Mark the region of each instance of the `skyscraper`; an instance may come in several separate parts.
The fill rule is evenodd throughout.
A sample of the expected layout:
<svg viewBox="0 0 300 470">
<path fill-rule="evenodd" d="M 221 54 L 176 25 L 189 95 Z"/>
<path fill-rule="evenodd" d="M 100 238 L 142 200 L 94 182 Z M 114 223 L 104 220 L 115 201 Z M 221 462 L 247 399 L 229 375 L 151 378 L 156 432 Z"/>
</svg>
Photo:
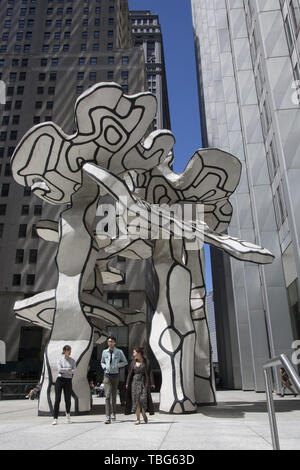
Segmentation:
<svg viewBox="0 0 300 470">
<path fill-rule="evenodd" d="M 127 0 L 94 0 L 89 2 L 80 0 L 58 0 L 40 1 L 8 0 L 1 2 L 0 9 L 1 38 L 0 43 L 0 67 L 1 79 L 5 82 L 7 93 L 5 105 L 1 105 L 0 154 L 0 249 L 1 263 L 0 286 L 0 339 L 5 341 L 7 349 L 7 362 L 38 357 L 43 349 L 47 336 L 42 330 L 14 318 L 13 307 L 15 301 L 55 287 L 57 280 L 55 261 L 56 247 L 38 238 L 35 228 L 36 223 L 41 219 L 57 220 L 58 209 L 42 203 L 38 198 L 30 195 L 30 188 L 22 188 L 13 181 L 10 170 L 10 158 L 18 142 L 32 126 L 50 120 L 56 122 L 67 133 L 72 133 L 76 127 L 74 120 L 74 105 L 79 95 L 96 82 L 113 81 L 121 84 L 125 93 L 132 94 L 144 91 L 147 87 L 144 55 L 142 49 L 133 45 Z M 126 307 L 129 301 L 132 307 L 148 312 L 152 286 L 145 295 L 144 278 L 148 275 L 145 270 L 138 280 L 132 273 L 134 261 L 118 259 L 119 268 L 127 273 L 125 281 L 117 288 L 121 291 L 116 294 L 114 286 L 106 286 L 107 300 L 116 305 Z"/>
<path fill-rule="evenodd" d="M 300 264 L 299 241 L 300 231 L 299 196 L 300 109 L 295 80 L 299 80 L 299 42 L 300 17 L 299 2 L 287 0 L 264 2 L 252 0 L 206 2 L 202 0 L 191 0 L 192 6 L 203 140 L 205 146 L 222 148 L 232 153 L 241 160 L 243 168 L 241 180 L 235 195 L 231 199 L 234 211 L 229 233 L 242 239 L 250 240 L 271 250 L 276 257 L 272 265 L 263 267 L 239 262 L 213 250 L 212 262 L 220 370 L 226 385 L 259 391 L 264 389 L 262 364 L 270 357 L 283 353 L 291 354 L 293 340 L 300 338 L 299 286 L 300 278 Z"/>
<path fill-rule="evenodd" d="M 212 362 L 217 364 L 218 360 L 217 342 L 216 335 L 216 328 L 215 319 L 214 304 L 213 291 L 212 291 L 207 294 L 207 316 L 210 335 L 211 344 L 212 352 Z"/>
<path fill-rule="evenodd" d="M 170 129 L 171 127 L 169 107 L 167 87 L 167 83 L 165 65 L 162 33 L 158 15 L 154 14 L 147 10 L 145 11 L 131 11 L 130 16 L 132 28 L 134 45 L 142 47 L 145 57 L 147 76 L 147 80 L 149 91 L 156 95 L 158 103 L 158 110 L 155 124 L 155 128 L 160 129 Z"/>
</svg>

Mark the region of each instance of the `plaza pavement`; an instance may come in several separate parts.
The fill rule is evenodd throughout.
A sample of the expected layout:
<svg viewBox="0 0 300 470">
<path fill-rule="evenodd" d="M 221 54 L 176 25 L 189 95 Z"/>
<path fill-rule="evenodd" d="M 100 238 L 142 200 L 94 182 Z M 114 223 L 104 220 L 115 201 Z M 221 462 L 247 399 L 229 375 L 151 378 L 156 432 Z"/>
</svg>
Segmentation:
<svg viewBox="0 0 300 470">
<path fill-rule="evenodd" d="M 93 398 L 94 405 L 92 415 L 72 417 L 72 424 L 67 425 L 64 418 L 60 418 L 57 426 L 51 426 L 52 418 L 37 416 L 37 400 L 14 400 L 0 401 L 0 450 L 112 450 L 272 450 L 271 437 L 264 393 L 233 391 L 217 391 L 218 406 L 200 407 L 197 414 L 187 415 L 167 415 L 157 413 L 149 418 L 149 423 L 135 426 L 135 415 L 127 416 L 119 413 L 114 424 L 104 425 L 104 398 Z M 285 450 L 300 449 L 300 399 L 289 396 L 281 398 L 274 395 L 281 449 Z M 160 394 L 152 394 L 157 407 Z"/>
</svg>

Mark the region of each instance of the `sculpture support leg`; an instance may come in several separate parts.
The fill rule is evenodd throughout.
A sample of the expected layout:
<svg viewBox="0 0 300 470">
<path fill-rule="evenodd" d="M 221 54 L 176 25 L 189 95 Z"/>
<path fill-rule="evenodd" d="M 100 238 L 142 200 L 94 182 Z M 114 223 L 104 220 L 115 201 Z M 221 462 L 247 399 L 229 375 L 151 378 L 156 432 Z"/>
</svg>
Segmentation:
<svg viewBox="0 0 300 470">
<path fill-rule="evenodd" d="M 93 347 L 93 328 L 86 316 L 82 307 L 81 296 L 84 287 L 95 265 L 97 252 L 93 245 L 92 223 L 95 217 L 99 195 L 99 187 L 85 175 L 82 188 L 73 196 L 71 208 L 63 212 L 60 218 L 60 242 L 56 259 L 59 273 L 59 279 L 56 291 L 56 305 L 50 341 L 45 352 L 44 370 L 39 405 L 39 415 L 52 413 L 54 400 L 54 385 L 57 375 L 57 361 L 61 356 L 62 349 L 65 344 L 69 344 L 72 349 L 72 356 L 76 361 L 77 367 L 73 379 L 72 412 L 76 414 L 89 412 L 91 408 L 90 391 L 87 379 L 87 371 Z"/>
<path fill-rule="evenodd" d="M 190 272 L 192 277 L 191 296 L 191 307 L 196 336 L 195 359 L 195 397 L 198 405 L 211 404 L 215 404 L 216 400 L 215 383 L 213 366 L 212 361 L 212 351 L 206 309 L 205 267 L 204 249 L 197 251 L 185 250 L 186 265 Z M 184 247 L 187 248 L 187 243 Z"/>
<path fill-rule="evenodd" d="M 194 389 L 194 365 L 195 333 L 190 311 L 190 297 L 191 277 L 189 272 L 180 262 L 182 250 L 182 243 L 169 240 L 158 240 L 155 245 L 154 256 L 154 265 L 158 276 L 160 287 L 159 297 L 156 312 L 153 317 L 150 338 L 150 345 L 160 365 L 162 376 L 162 384 L 160 394 L 160 411 L 167 413 L 181 413 L 196 412 Z"/>
</svg>

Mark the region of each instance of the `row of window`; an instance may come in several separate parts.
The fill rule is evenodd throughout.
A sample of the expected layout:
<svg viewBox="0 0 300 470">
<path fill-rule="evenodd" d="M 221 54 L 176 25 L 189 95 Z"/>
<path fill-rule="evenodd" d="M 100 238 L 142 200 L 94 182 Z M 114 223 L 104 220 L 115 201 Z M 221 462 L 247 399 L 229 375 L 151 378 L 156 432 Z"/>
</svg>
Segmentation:
<svg viewBox="0 0 300 470">
<path fill-rule="evenodd" d="M 79 57 L 78 62 L 78 66 L 83 66 L 89 63 L 92 65 L 97 65 L 98 61 L 98 57 L 89 57 L 91 58 L 83 57 Z M 47 66 L 49 65 L 54 66 L 58 66 L 59 62 L 58 58 L 42 58 L 40 62 L 41 66 Z M 20 59 L 14 58 L 11 63 L 12 67 L 28 67 L 28 59 L 22 59 L 20 62 Z M 129 65 L 129 56 L 122 56 L 121 61 L 121 65 Z M 108 65 L 112 65 L 115 64 L 115 56 L 108 56 L 107 61 Z M 0 58 L 0 68 L 4 68 L 7 64 L 4 58 Z M 51 71 L 50 76 L 50 80 L 56 80 L 56 73 Z M 20 72 L 20 80 L 26 79 L 26 75 L 24 75 L 24 72 Z M 40 78 L 46 75 L 41 73 Z M 14 75 L 11 76 L 14 78 Z"/>
<path fill-rule="evenodd" d="M 59 16 L 64 15 L 64 14 L 69 15 L 73 14 L 73 9 L 72 7 L 68 7 L 64 9 L 63 7 L 59 7 L 55 9 L 52 7 L 48 7 L 45 13 L 49 16 L 55 14 Z M 26 15 L 32 16 L 36 14 L 36 7 L 30 7 L 28 8 L 20 8 L 19 15 L 20 16 L 28 16 Z M 13 8 L 9 7 L 6 11 L 6 16 L 12 16 L 17 14 L 15 13 Z M 90 7 L 84 7 L 83 10 L 83 15 L 89 15 L 90 11 Z M 97 6 L 96 5 L 94 13 L 98 16 L 101 12 L 101 7 Z M 113 14 L 115 10 L 113 6 L 109 6 L 108 10 L 110 14 Z"/>
<path fill-rule="evenodd" d="M 44 44 L 41 48 L 41 52 L 68 52 L 70 49 L 70 44 L 65 44 L 61 45 L 59 44 L 55 44 L 50 48 L 50 44 Z M 23 46 L 20 44 L 15 44 L 14 49 L 14 53 L 20 53 L 22 52 L 27 53 L 31 53 L 31 44 L 24 44 Z M 7 45 L 3 43 L 0 47 L 0 53 L 3 54 L 7 52 Z M 95 42 L 92 46 L 92 51 L 100 51 L 100 44 Z M 84 42 L 80 47 L 80 51 L 83 52 L 88 50 L 88 45 Z M 106 48 L 108 50 L 114 50 L 114 43 L 107 43 Z M 58 58 L 57 61 L 58 64 Z"/>
<path fill-rule="evenodd" d="M 15 264 L 21 264 L 23 263 L 25 258 L 24 253 L 25 255 L 25 250 L 23 249 L 17 249 L 16 251 Z M 36 264 L 37 262 L 38 250 L 36 249 L 30 249 L 29 252 L 28 260 L 29 264 Z"/>
<path fill-rule="evenodd" d="M 18 24 L 19 29 L 24 29 L 24 27 L 33 28 L 35 24 L 35 19 L 19 19 L 17 24 Z M 60 19 L 55 20 L 55 27 L 58 28 L 72 26 L 72 19 L 69 18 L 64 20 Z M 4 29 L 11 29 L 14 22 L 10 19 L 6 19 L 4 23 Z M 54 23 L 52 19 L 47 19 L 45 23 L 45 28 L 53 27 Z M 101 26 L 101 18 L 94 18 L 94 26 Z M 85 18 L 82 22 L 82 27 L 86 27 L 90 26 L 89 23 L 89 19 Z M 107 24 L 111 26 L 115 24 L 114 18 L 107 18 Z"/>
<path fill-rule="evenodd" d="M 249 37 L 251 38 L 250 47 L 253 67 L 256 72 L 255 75 L 255 79 L 257 94 L 259 100 L 262 128 L 266 149 L 267 164 L 271 182 L 274 182 L 277 173 L 280 165 L 276 145 L 275 137 L 272 133 L 272 115 L 269 102 L 267 90 L 265 85 L 266 81 L 262 63 L 258 37 L 256 28 L 255 17 L 255 11 L 250 0 L 248 3 L 248 9 L 246 9 L 246 14 Z M 280 180 L 277 187 L 273 189 L 273 202 L 275 213 L 275 217 L 278 230 L 281 228 L 287 217 L 287 213 L 284 196 L 282 188 L 282 183 Z"/>
<path fill-rule="evenodd" d="M 31 40 L 33 37 L 33 32 L 31 31 L 26 31 L 26 33 L 22 32 L 24 31 L 20 31 L 18 32 L 17 32 L 15 37 L 17 42 L 18 41 L 22 41 L 23 39 L 27 40 Z M 54 40 L 59 40 L 63 37 L 61 31 L 53 32 L 53 36 Z M 4 32 L 2 35 L 2 41 L 8 41 L 9 39 L 9 32 Z M 44 39 L 47 40 L 51 40 L 52 38 L 52 33 L 50 32 L 45 32 L 44 35 Z M 94 39 L 99 39 L 100 37 L 100 32 L 98 29 L 97 31 L 93 31 L 93 35 Z M 64 39 L 70 39 L 71 37 L 71 33 L 70 31 L 66 31 L 63 35 Z M 88 31 L 82 31 L 81 35 L 82 39 L 88 39 Z M 113 38 L 114 34 L 114 30 L 108 30 L 107 33 L 108 38 Z"/>
<path fill-rule="evenodd" d="M 12 156 L 15 149 L 15 147 L 8 147 L 7 150 L 7 157 L 10 158 Z M 5 149 L 7 148 L 3 147 L 0 147 L 0 159 L 3 159 L 5 155 Z"/>
<path fill-rule="evenodd" d="M 5 164 L 4 169 L 4 175 L 2 176 L 6 177 L 10 177 L 12 175 L 11 171 L 11 167 L 10 163 L 6 163 L 8 164 Z M 0 162 L 0 176 L 2 173 L 2 165 Z"/>
<path fill-rule="evenodd" d="M 48 0 L 48 3 L 55 3 L 53 2 L 60 3 L 73 3 L 73 0 Z M 37 3 L 37 0 L 22 0 L 22 4 L 26 4 L 30 3 L 35 4 Z M 15 0 L 7 0 L 8 4 L 12 4 L 13 5 L 15 4 Z M 83 0 L 85 4 L 86 3 L 89 3 L 90 0 Z M 95 3 L 101 3 L 101 0 L 94 0 L 92 0 L 97 2 Z M 116 0 L 111 0 L 109 1 L 113 2 Z"/>
<path fill-rule="evenodd" d="M 35 283 L 35 275 L 33 274 L 27 274 L 26 277 L 26 285 L 29 286 L 33 286 Z M 20 286 L 21 284 L 21 278 L 22 280 L 21 274 L 14 274 L 13 276 L 12 285 L 15 286 Z"/>
<path fill-rule="evenodd" d="M 151 19 L 137 19 L 131 18 L 131 24 L 134 25 L 142 25 L 140 24 L 147 25 L 156 25 L 158 24 L 157 19 L 149 18 Z"/>
</svg>

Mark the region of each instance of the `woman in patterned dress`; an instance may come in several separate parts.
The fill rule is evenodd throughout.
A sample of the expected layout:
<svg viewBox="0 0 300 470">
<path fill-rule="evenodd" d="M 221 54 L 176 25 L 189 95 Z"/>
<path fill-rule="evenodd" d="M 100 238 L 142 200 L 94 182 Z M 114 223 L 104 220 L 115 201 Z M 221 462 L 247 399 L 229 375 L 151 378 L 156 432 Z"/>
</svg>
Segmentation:
<svg viewBox="0 0 300 470">
<path fill-rule="evenodd" d="M 148 422 L 146 411 L 150 411 L 150 414 L 154 414 L 154 409 L 150 390 L 155 388 L 153 375 L 150 364 L 147 358 L 144 357 L 144 347 L 136 347 L 133 351 L 133 360 L 130 366 L 126 384 L 127 394 L 126 407 L 125 414 L 136 413 L 136 425 L 140 425 L 140 413 L 142 413 L 145 424 Z"/>
</svg>

